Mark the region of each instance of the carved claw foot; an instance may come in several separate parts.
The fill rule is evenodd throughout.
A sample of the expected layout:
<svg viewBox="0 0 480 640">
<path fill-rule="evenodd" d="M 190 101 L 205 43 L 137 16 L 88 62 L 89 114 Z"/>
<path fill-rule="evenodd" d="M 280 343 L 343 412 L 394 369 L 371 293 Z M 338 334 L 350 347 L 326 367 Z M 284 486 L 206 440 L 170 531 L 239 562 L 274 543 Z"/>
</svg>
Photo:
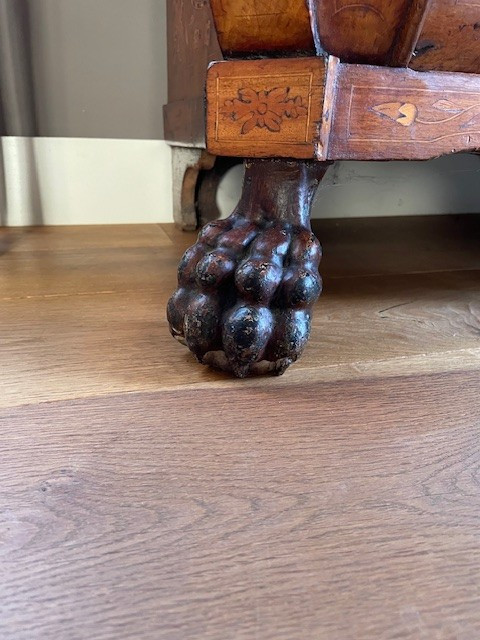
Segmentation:
<svg viewBox="0 0 480 640">
<path fill-rule="evenodd" d="M 318 270 L 321 254 L 320 244 L 311 231 L 308 218 L 309 208 L 318 181 L 325 171 L 322 165 L 291 161 L 258 160 L 247 163 L 243 194 L 238 207 L 228 219 L 210 223 L 201 231 L 198 242 L 185 253 L 180 264 L 178 274 L 178 288 L 168 303 L 167 314 L 172 334 L 192 351 L 200 362 L 232 372 L 240 378 L 253 373 L 270 372 L 279 375 L 302 353 L 309 336 L 311 308 L 321 292 L 321 281 Z"/>
</svg>

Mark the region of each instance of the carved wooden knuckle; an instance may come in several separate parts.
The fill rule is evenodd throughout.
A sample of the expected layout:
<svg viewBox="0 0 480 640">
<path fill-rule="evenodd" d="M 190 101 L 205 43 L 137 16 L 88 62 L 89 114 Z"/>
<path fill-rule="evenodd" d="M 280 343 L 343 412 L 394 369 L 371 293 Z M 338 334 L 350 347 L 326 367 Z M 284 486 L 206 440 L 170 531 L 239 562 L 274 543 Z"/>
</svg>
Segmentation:
<svg viewBox="0 0 480 640">
<path fill-rule="evenodd" d="M 320 244 L 309 229 L 279 221 L 249 221 L 241 213 L 235 212 L 226 220 L 211 223 L 201 232 L 197 243 L 185 252 L 178 271 L 178 289 L 169 301 L 167 312 L 172 334 L 189 347 L 201 362 L 231 371 L 241 378 L 252 373 L 269 371 L 279 374 L 301 354 L 308 338 L 310 327 L 310 309 L 321 293 L 321 281 L 318 270 L 321 254 Z"/>
</svg>

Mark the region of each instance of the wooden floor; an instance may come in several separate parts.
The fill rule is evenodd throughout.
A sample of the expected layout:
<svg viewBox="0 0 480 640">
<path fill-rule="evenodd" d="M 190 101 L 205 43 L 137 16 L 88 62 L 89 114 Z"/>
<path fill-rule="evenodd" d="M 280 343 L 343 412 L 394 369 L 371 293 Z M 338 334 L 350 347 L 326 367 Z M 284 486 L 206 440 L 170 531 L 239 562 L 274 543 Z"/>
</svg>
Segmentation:
<svg viewBox="0 0 480 640">
<path fill-rule="evenodd" d="M 0 638 L 8 640 L 478 640 L 480 628 L 480 216 L 322 221 L 316 230 L 323 243 L 325 292 L 317 306 L 311 342 L 301 361 L 280 378 L 234 380 L 200 366 L 169 335 L 163 308 L 175 284 L 176 261 L 194 238 L 167 225 L 13 230 L 0 233 Z"/>
</svg>

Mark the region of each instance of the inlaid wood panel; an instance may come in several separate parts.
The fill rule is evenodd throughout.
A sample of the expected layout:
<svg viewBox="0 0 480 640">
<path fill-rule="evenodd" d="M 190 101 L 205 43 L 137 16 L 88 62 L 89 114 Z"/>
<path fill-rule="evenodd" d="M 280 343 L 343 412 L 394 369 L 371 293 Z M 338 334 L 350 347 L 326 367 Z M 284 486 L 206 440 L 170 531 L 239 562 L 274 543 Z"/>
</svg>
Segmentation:
<svg viewBox="0 0 480 640">
<path fill-rule="evenodd" d="M 219 41 L 223 52 L 227 55 L 236 53 L 257 52 L 270 52 L 274 51 L 293 52 L 305 51 L 314 53 L 314 47 L 309 14 L 305 0 L 211 0 L 211 5 L 215 19 Z"/>
<path fill-rule="evenodd" d="M 480 0 L 432 0 L 431 6 L 427 14 L 424 25 L 419 37 L 411 63 L 411 67 L 418 70 L 436 70 L 480 73 Z"/>
<path fill-rule="evenodd" d="M 326 70 L 323 58 L 309 58 L 221 62 L 210 67 L 207 83 L 207 141 L 209 151 L 215 154 L 233 156 L 315 158 L 319 160 L 354 159 L 426 159 L 449 153 L 478 150 L 480 146 L 480 75 L 442 72 L 419 73 L 409 69 L 343 64 L 332 55 L 328 60 Z"/>
<path fill-rule="evenodd" d="M 211 153 L 221 155 L 234 155 L 254 157 L 285 157 L 308 158 L 314 157 L 323 105 L 325 74 L 325 61 L 321 58 L 300 58 L 287 60 L 262 60 L 221 62 L 210 67 L 207 80 L 207 128 L 208 148 Z"/>
<path fill-rule="evenodd" d="M 410 70 L 352 65 L 338 65 L 337 92 L 329 143 L 328 157 L 332 159 L 426 159 L 447 153 L 480 148 L 480 76 L 469 74 L 416 73 Z"/>
<path fill-rule="evenodd" d="M 405 17 L 413 0 L 312 0 L 319 40 L 322 47 L 327 53 L 337 56 L 343 61 L 347 62 L 381 64 L 387 63 L 391 51 L 394 45 L 398 31 L 405 22 Z"/>
</svg>

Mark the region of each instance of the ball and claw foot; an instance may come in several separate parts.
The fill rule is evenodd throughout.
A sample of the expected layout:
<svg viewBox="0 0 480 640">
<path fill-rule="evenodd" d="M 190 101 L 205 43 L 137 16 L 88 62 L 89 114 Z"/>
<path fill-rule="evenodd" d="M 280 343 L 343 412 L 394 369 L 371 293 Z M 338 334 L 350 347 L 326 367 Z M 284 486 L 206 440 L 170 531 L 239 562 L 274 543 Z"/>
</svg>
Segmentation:
<svg viewBox="0 0 480 640">
<path fill-rule="evenodd" d="M 168 303 L 167 315 L 172 335 L 189 348 L 201 363 L 232 372 L 239 377 L 260 373 L 282 374 L 302 353 L 310 332 L 311 307 L 321 293 L 321 281 L 318 270 L 321 253 L 320 244 L 309 228 L 282 221 L 251 220 L 235 212 L 229 218 L 207 224 L 201 232 L 197 243 L 185 252 L 179 267 L 178 276 L 179 287 Z"/>
</svg>

